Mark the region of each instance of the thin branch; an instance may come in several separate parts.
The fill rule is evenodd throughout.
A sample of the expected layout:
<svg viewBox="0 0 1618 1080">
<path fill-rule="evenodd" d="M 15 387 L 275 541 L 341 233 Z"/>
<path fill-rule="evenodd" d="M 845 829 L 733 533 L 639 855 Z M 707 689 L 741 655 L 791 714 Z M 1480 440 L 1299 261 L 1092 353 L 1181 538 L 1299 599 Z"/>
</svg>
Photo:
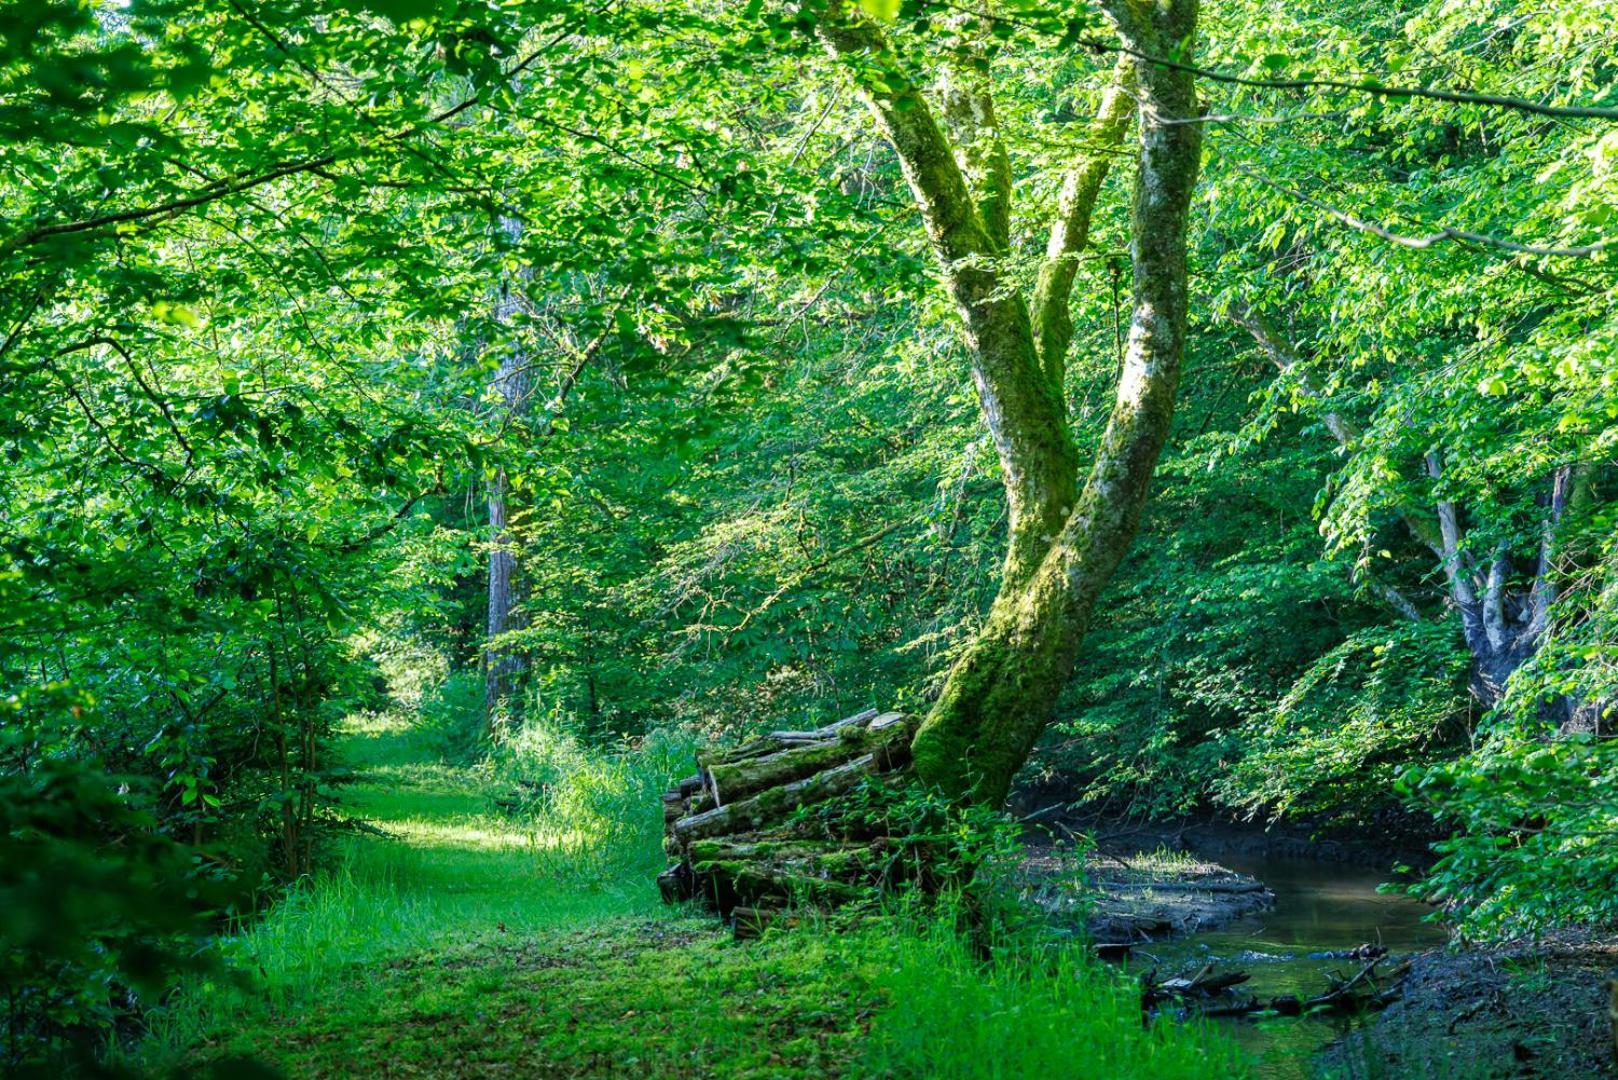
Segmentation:
<svg viewBox="0 0 1618 1080">
<path fill-rule="evenodd" d="M 548 440 L 553 434 L 562 409 L 586 367 L 599 352 L 614 326 L 617 313 L 629 299 L 630 292 L 626 290 L 601 331 L 578 356 L 574 364 L 565 375 L 547 415 L 544 427 L 536 438 L 541 442 Z"/>
<path fill-rule="evenodd" d="M 212 188 L 187 197 L 149 207 L 117 212 L 79 221 L 42 226 L 18 235 L 0 244 L 0 256 L 55 236 L 80 233 L 122 223 L 139 221 L 203 205 L 293 174 L 313 171 L 331 164 L 337 160 L 335 155 L 326 155 L 311 160 L 284 164 L 266 172 Z"/>
<path fill-rule="evenodd" d="M 509 69 L 502 73 L 501 82 L 508 82 L 525 72 L 539 57 L 573 33 L 572 27 L 565 27 L 554 36 L 532 50 Z M 463 111 L 477 104 L 481 99 L 483 91 L 478 90 L 456 104 L 428 118 L 425 124 L 439 124 L 451 119 Z M 392 138 L 402 138 L 420 131 L 419 127 L 399 133 Z"/>
<path fill-rule="evenodd" d="M 148 399 L 158 408 L 171 432 L 186 454 L 186 468 L 188 472 L 195 464 L 195 454 L 192 446 L 178 425 L 166 401 L 144 379 L 134 358 L 121 343 L 110 337 L 94 337 L 83 345 L 104 345 L 116 351 L 124 360 L 137 384 Z"/>
<path fill-rule="evenodd" d="M 1050 227 L 1044 259 L 1040 266 L 1032 302 L 1035 343 L 1048 379 L 1059 391 L 1064 382 L 1065 360 L 1074 333 L 1069 307 L 1079 256 L 1088 245 L 1095 204 L 1133 113 L 1134 64 L 1121 59 L 1113 81 L 1104 91 L 1096 116 L 1092 120 L 1087 131 L 1087 147 L 1069 168 L 1058 195 L 1056 213 Z"/>
<path fill-rule="evenodd" d="M 1357 82 L 1343 79 L 1303 77 L 1295 78 L 1255 78 L 1184 63 L 1129 47 L 1120 42 L 1081 37 L 1076 43 L 1097 53 L 1120 53 L 1165 68 L 1189 73 L 1216 82 L 1271 90 L 1334 89 L 1400 99 L 1416 98 L 1505 109 L 1537 115 L 1564 118 L 1618 119 L 1618 108 L 1594 106 L 1556 106 L 1503 95 L 1453 91 L 1432 87 L 1396 86 L 1370 81 Z M 923 5 L 941 7 L 1054 36 L 1066 33 L 1066 27 L 973 10 L 947 0 L 922 0 Z"/>
<path fill-rule="evenodd" d="M 725 640 L 745 629 L 754 618 L 762 614 L 787 592 L 813 574 L 817 573 L 842 557 L 870 547 L 903 528 L 914 523 L 914 520 L 904 520 L 886 527 L 851 543 L 831 553 L 795 574 L 773 592 L 759 605 L 746 613 L 742 620 L 733 627 L 726 628 Z"/>
<path fill-rule="evenodd" d="M 1491 246 L 1516 253 L 1552 257 L 1591 257 L 1605 249 L 1610 241 L 1604 239 L 1588 245 L 1573 247 L 1552 247 L 1524 244 L 1465 230 L 1446 227 L 1427 235 L 1414 237 L 1396 233 L 1382 226 L 1350 215 L 1308 195 L 1239 165 L 1237 171 L 1300 202 L 1319 210 L 1343 225 L 1378 237 L 1405 248 L 1423 250 L 1446 241 L 1464 241 Z"/>
<path fill-rule="evenodd" d="M 356 551 L 385 536 L 405 520 L 410 511 L 425 497 L 443 491 L 441 482 L 430 489 L 411 496 L 394 514 L 391 518 L 359 536 L 338 545 L 336 549 L 339 553 L 347 554 Z"/>
</svg>

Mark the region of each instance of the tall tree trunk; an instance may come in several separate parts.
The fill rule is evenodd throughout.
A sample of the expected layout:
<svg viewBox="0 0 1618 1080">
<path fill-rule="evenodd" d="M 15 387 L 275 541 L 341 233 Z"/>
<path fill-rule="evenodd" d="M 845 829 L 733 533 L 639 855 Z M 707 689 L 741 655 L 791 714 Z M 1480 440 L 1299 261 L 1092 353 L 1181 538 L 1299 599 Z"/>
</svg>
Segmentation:
<svg viewBox="0 0 1618 1080">
<path fill-rule="evenodd" d="M 923 779 L 954 795 L 998 804 L 1042 731 L 1069 676 L 1091 610 L 1134 536 L 1151 475 L 1171 423 L 1186 329 L 1186 223 L 1201 147 L 1194 90 L 1189 71 L 1130 61 L 1141 123 L 1133 211 L 1134 302 L 1129 344 L 1111 418 L 1082 491 L 1060 383 L 1071 327 L 1067 314 L 1074 258 L 1087 240 L 1090 212 L 1105 176 L 1107 152 L 1124 131 L 1120 91 L 1107 95 L 1093 127 L 1099 143 L 1069 173 L 1032 312 L 1001 273 L 1011 188 L 994 124 L 990 82 L 980 73 L 946 78 L 945 112 L 959 155 L 878 27 L 840 0 L 829 0 L 817 28 L 832 55 L 853 59 L 864 98 L 883 134 L 894 147 L 964 327 L 983 416 L 1000 458 L 1011 519 L 1000 590 L 983 629 L 959 660 L 914 742 L 915 767 Z M 1190 60 L 1196 22 L 1196 0 L 1121 0 L 1108 6 L 1126 46 L 1138 53 Z"/>
<path fill-rule="evenodd" d="M 503 466 L 496 471 L 488 495 L 489 535 L 488 596 L 484 674 L 484 717 L 492 732 L 502 713 L 503 704 L 512 697 L 527 661 L 523 654 L 501 641 L 504 634 L 520 628 L 517 548 L 510 530 L 508 501 L 510 484 Z M 501 422 L 507 426 L 524 411 L 528 400 L 530 381 L 526 354 L 513 343 L 507 346 L 493 382 L 501 403 Z M 503 284 L 495 309 L 496 322 L 506 322 L 515 310 L 516 299 L 509 284 Z"/>
</svg>

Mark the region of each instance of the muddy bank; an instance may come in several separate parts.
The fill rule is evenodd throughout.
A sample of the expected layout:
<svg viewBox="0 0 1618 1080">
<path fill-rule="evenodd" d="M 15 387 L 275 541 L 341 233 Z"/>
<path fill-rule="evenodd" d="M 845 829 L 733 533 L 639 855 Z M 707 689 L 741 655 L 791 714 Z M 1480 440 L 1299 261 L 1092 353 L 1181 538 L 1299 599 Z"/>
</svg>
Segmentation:
<svg viewBox="0 0 1618 1080">
<path fill-rule="evenodd" d="M 1537 944 L 1518 944 L 1454 952 L 1435 950 L 1415 957 L 1400 999 L 1362 1029 L 1350 1033 L 1320 1056 L 1326 1075 L 1344 1078 L 1427 1076 L 1597 1078 L 1618 1076 L 1614 1063 L 1614 1033 L 1604 981 L 1618 976 L 1618 939 L 1566 933 Z"/>
<path fill-rule="evenodd" d="M 1100 829 L 1098 850 L 1034 839 L 1019 866 L 1027 899 L 1071 926 L 1088 909 L 1086 929 L 1096 942 L 1134 945 L 1129 968 L 1148 980 L 1243 972 L 1240 992 L 1268 1001 L 1287 994 L 1304 998 L 1352 971 L 1342 961 L 1361 942 L 1387 948 L 1389 973 L 1411 961 L 1397 984 L 1376 987 L 1390 1004 L 1381 1012 L 1269 1021 L 1219 1020 L 1252 1056 L 1258 1076 L 1271 1080 L 1314 1078 L 1618 1077 L 1605 979 L 1618 978 L 1618 938 L 1565 933 L 1540 943 L 1458 950 L 1444 945 L 1444 928 L 1428 919 L 1432 909 L 1377 887 L 1393 875 L 1384 849 L 1204 823 L 1186 826 Z M 1210 1015 L 1226 1015 L 1222 997 Z"/>
<path fill-rule="evenodd" d="M 1025 898 L 1060 922 L 1077 923 L 1081 916 L 1086 933 L 1105 953 L 1220 928 L 1273 907 L 1274 894 L 1257 878 L 1187 854 L 1156 851 L 1119 855 L 1097 851 L 1081 852 L 1077 848 L 1061 843 L 1029 844 L 1018 869 Z"/>
</svg>

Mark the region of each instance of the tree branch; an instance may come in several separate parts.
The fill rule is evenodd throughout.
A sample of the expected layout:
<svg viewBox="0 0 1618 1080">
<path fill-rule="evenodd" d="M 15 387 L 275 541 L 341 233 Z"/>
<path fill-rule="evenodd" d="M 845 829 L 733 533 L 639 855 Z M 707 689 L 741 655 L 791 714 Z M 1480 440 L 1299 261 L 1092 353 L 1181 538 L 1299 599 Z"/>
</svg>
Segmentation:
<svg viewBox="0 0 1618 1080">
<path fill-rule="evenodd" d="M 1301 361 L 1295 346 L 1284 338 L 1271 321 L 1244 299 L 1237 299 L 1229 306 L 1229 316 L 1247 331 L 1279 371 L 1291 373 L 1305 393 L 1318 400 L 1325 401 L 1325 389 Z M 1445 555 L 1441 540 L 1432 523 L 1415 508 L 1401 500 L 1398 510 L 1402 520 L 1412 537 L 1442 559 Z M 1346 449 L 1359 441 L 1364 433 L 1352 420 L 1328 409 L 1323 418 L 1328 430 L 1339 445 Z"/>
<path fill-rule="evenodd" d="M 356 551 L 385 536 L 406 519 L 412 509 L 425 497 L 442 491 L 442 484 L 437 484 L 432 488 L 413 495 L 401 505 L 391 518 L 357 537 L 339 544 L 336 550 L 340 553 L 347 554 Z"/>
<path fill-rule="evenodd" d="M 1357 218 L 1292 188 L 1239 165 L 1237 171 L 1271 188 L 1320 211 L 1341 224 L 1411 250 L 1424 250 L 1446 241 L 1467 242 L 1489 246 L 1516 253 L 1548 257 L 1592 257 L 1609 246 L 1606 238 L 1583 246 L 1561 247 L 1526 244 L 1465 230 L 1446 227 L 1422 236 L 1411 236 L 1395 233 L 1380 225 Z"/>
<path fill-rule="evenodd" d="M 1090 122 L 1086 150 L 1070 168 L 1061 187 L 1043 262 L 1040 266 L 1032 306 L 1036 345 L 1045 375 L 1059 391 L 1064 382 L 1066 355 L 1074 335 L 1069 306 L 1079 255 L 1087 246 L 1094 207 L 1116 150 L 1133 114 L 1134 61 L 1121 57 L 1113 83 L 1104 92 L 1096 117 Z"/>
<path fill-rule="evenodd" d="M 964 324 L 981 408 L 1000 460 L 1007 494 L 1011 536 L 1002 582 L 1030 576 L 1071 511 L 1077 473 L 1076 455 L 1060 396 L 1041 370 L 1026 302 L 1006 284 L 1000 263 L 1002 251 L 980 213 L 952 146 L 934 118 L 933 110 L 877 25 L 839 0 L 813 0 L 825 3 L 814 29 L 831 56 L 848 68 L 881 133 L 895 150 L 956 308 Z"/>
<path fill-rule="evenodd" d="M 968 55 L 963 57 L 952 52 L 945 62 L 939 90 L 943 123 L 955 143 L 957 161 L 964 173 L 989 237 L 1001 252 L 1008 250 L 1012 191 L 1012 175 L 1008 151 L 997 122 L 987 51 L 980 40 L 973 42 Z"/>
<path fill-rule="evenodd" d="M 1535 636 L 1543 632 L 1549 621 L 1549 610 L 1557 595 L 1556 583 L 1553 576 L 1557 542 L 1563 517 L 1571 499 L 1571 493 L 1586 471 L 1585 466 L 1563 465 L 1553 473 L 1549 507 L 1542 534 L 1534 579 L 1530 589 L 1528 604 L 1528 633 Z"/>
<path fill-rule="evenodd" d="M 1470 578 L 1471 570 L 1461 546 L 1462 537 L 1456 508 L 1453 502 L 1439 499 L 1437 506 L 1442 547 L 1442 562 L 1450 588 L 1452 599 L 1459 611 L 1462 621 L 1463 634 L 1476 655 L 1482 655 L 1487 639 L 1481 620 L 1478 599 Z M 1436 481 L 1442 477 L 1442 465 L 1436 451 L 1425 455 L 1424 462 L 1428 475 Z"/>
<path fill-rule="evenodd" d="M 1262 89 L 1293 90 L 1316 88 L 1342 90 L 1392 98 L 1416 98 L 1505 109 L 1556 118 L 1618 119 L 1618 108 L 1594 106 L 1556 106 L 1503 95 L 1485 94 L 1415 86 L 1394 86 L 1371 81 L 1358 82 L 1328 78 L 1255 78 L 1181 62 L 1122 43 L 1085 37 L 1077 43 L 1098 53 L 1120 53 L 1162 68 L 1188 73 L 1216 82 Z M 1064 34 L 1067 27 L 1008 16 L 968 12 L 984 18 L 1047 34 Z M 948 0 L 923 0 L 923 4 L 961 11 L 970 11 Z M 1112 0 L 1102 5 L 1116 15 L 1124 0 Z"/>
<path fill-rule="evenodd" d="M 332 164 L 337 160 L 335 155 L 325 155 L 310 160 L 285 164 L 260 174 L 206 188 L 196 194 L 154 206 L 111 213 L 80 221 L 41 226 L 17 235 L 0 244 L 0 255 L 4 255 L 55 236 L 76 234 L 122 223 L 135 222 L 200 206 L 289 175 L 316 170 Z"/>
</svg>

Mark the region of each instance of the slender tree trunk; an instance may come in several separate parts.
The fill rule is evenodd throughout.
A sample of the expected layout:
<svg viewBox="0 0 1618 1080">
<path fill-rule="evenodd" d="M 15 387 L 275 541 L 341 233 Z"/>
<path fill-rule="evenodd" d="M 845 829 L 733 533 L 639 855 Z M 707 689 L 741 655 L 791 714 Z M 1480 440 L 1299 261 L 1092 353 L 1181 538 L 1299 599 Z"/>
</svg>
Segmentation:
<svg viewBox="0 0 1618 1080">
<path fill-rule="evenodd" d="M 502 641 L 503 635 L 521 627 L 517 546 L 510 530 L 508 499 L 511 487 L 504 467 L 497 469 L 488 494 L 489 534 L 488 596 L 484 674 L 484 702 L 486 722 L 492 730 L 502 714 L 503 704 L 512 697 L 526 665 L 525 656 Z M 525 410 L 529 397 L 528 355 L 513 344 L 507 345 L 493 383 L 501 402 L 501 422 L 508 425 Z M 515 311 L 516 300 L 509 283 L 503 284 L 495 309 L 496 321 L 505 322 Z"/>
<path fill-rule="evenodd" d="M 510 697 L 525 666 L 522 655 L 501 642 L 502 635 L 517 628 L 516 551 L 509 530 L 506 504 L 508 483 L 505 471 L 500 469 L 491 483 L 488 500 L 490 547 L 488 579 L 487 636 L 488 643 L 485 654 L 485 714 L 492 726 L 500 712 L 502 703 Z"/>
</svg>

